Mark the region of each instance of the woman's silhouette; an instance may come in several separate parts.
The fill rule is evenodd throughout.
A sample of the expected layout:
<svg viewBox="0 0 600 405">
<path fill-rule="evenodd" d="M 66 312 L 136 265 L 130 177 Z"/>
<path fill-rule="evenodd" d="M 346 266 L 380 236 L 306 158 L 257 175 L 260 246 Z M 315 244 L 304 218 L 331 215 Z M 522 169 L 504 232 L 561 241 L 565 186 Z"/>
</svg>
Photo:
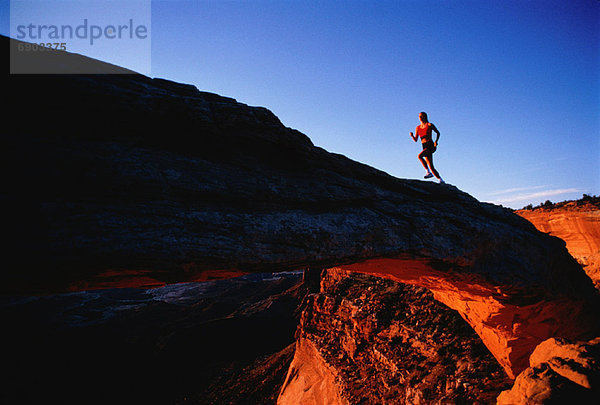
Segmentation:
<svg viewBox="0 0 600 405">
<path fill-rule="evenodd" d="M 433 123 L 429 123 L 426 112 L 420 112 L 419 117 L 421 124 L 416 127 L 416 136 L 410 131 L 410 135 L 415 142 L 420 138 L 422 143 L 423 150 L 419 153 L 418 158 L 428 173 L 423 178 L 429 178 L 434 176 L 438 179 L 440 183 L 445 183 L 434 166 L 433 161 L 433 154 L 437 148 L 438 141 L 440 137 L 440 133 Z M 437 133 L 435 143 L 432 138 L 432 132 Z"/>
</svg>

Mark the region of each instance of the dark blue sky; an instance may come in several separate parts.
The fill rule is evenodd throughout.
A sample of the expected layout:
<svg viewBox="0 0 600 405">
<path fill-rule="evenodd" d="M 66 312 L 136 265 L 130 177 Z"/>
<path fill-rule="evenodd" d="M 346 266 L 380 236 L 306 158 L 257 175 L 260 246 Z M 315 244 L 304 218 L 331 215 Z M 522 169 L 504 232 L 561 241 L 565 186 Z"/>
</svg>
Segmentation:
<svg viewBox="0 0 600 405">
<path fill-rule="evenodd" d="M 442 133 L 435 162 L 444 179 L 479 199 L 517 208 L 547 200 L 558 201 L 600 192 L 600 0 L 441 1 L 332 1 L 262 1 L 152 0 L 151 52 L 151 75 L 196 85 L 199 89 L 233 97 L 242 103 L 269 107 L 285 124 L 306 133 L 315 144 L 333 152 L 338 152 L 402 178 L 422 178 L 424 171 L 416 157 L 421 148 L 408 135 L 418 123 L 418 111 L 426 111 Z M 5 21 L 3 34 L 8 34 Z"/>
</svg>

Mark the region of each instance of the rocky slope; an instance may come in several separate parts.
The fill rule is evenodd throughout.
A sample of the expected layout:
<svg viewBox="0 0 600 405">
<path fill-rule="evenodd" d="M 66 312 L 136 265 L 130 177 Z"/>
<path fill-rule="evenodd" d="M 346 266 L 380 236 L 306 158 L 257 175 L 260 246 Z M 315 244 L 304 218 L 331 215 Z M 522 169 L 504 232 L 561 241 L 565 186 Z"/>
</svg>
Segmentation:
<svg viewBox="0 0 600 405">
<path fill-rule="evenodd" d="M 539 230 L 563 239 L 570 254 L 577 259 L 584 269 L 586 273 L 593 281 L 596 287 L 600 291 L 600 204 L 589 202 L 583 201 L 570 201 L 555 207 L 541 207 L 531 210 L 520 210 L 516 213 L 533 223 Z"/>
<path fill-rule="evenodd" d="M 5 247 L 7 263 L 3 268 L 1 290 L 5 294 L 32 294 L 111 285 L 155 285 L 265 271 L 333 268 L 368 274 L 431 290 L 434 298 L 460 313 L 511 379 L 529 367 L 529 356 L 538 344 L 552 337 L 582 340 L 600 336 L 598 294 L 578 263 L 569 254 L 562 240 L 539 232 L 530 222 L 498 206 L 483 204 L 453 186 L 396 178 L 373 168 L 314 146 L 307 136 L 284 126 L 271 111 L 198 90 L 193 86 L 128 73 L 109 75 L 9 75 L 9 121 L 17 124 L 3 136 L 4 191 L 0 196 L 6 218 L 3 229 L 11 236 Z M 308 343 L 297 347 L 308 356 L 312 349 Z"/>
<path fill-rule="evenodd" d="M 67 287 L 74 281 L 120 269 L 142 270 L 159 281 L 180 281 L 200 276 L 204 270 L 251 271 L 259 268 L 296 269 L 307 265 L 327 267 L 371 258 L 409 255 L 443 263 L 444 271 L 465 271 L 502 284 L 537 285 L 552 290 L 585 289 L 582 276 L 570 274 L 561 280 L 562 268 L 574 267 L 560 241 L 538 233 L 528 222 L 497 206 L 483 204 L 452 186 L 395 178 L 373 168 L 315 147 L 307 136 L 285 126 L 266 108 L 247 106 L 232 99 L 199 91 L 193 86 L 137 75 L 9 75 L 10 118 L 19 124 L 4 137 L 5 191 L 2 201 L 10 213 L 7 229 L 14 235 L 8 248 L 17 270 L 4 274 L 3 289 Z"/>
</svg>

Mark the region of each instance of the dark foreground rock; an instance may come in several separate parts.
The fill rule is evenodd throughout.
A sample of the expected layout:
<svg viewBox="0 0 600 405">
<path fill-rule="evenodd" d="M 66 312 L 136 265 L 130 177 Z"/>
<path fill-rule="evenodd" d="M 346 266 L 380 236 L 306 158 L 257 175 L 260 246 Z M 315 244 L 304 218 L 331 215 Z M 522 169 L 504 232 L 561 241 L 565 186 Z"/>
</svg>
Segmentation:
<svg viewBox="0 0 600 405">
<path fill-rule="evenodd" d="M 75 404 L 224 404 L 218 398 L 227 398 L 230 404 L 273 403 L 292 358 L 294 335 L 299 319 L 298 307 L 306 291 L 302 286 L 300 274 L 269 275 L 265 274 L 212 282 L 176 284 L 156 289 L 110 289 L 35 297 L 3 297 L 0 303 L 0 312 L 3 322 L 2 342 L 5 377 L 0 395 L 0 402 L 6 404 L 38 404 L 42 403 Z"/>
</svg>

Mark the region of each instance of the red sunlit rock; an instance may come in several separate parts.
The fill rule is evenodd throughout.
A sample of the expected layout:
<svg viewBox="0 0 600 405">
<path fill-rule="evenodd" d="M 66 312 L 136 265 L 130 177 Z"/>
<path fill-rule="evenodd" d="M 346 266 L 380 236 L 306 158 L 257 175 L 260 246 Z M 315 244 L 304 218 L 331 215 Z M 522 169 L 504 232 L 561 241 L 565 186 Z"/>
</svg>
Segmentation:
<svg viewBox="0 0 600 405">
<path fill-rule="evenodd" d="M 584 404 L 597 402 L 600 391 L 600 338 L 596 338 L 589 341 L 572 343 L 564 339 L 551 338 L 543 342 L 535 349 L 530 358 L 530 367 L 523 371 L 517 378 L 513 387 L 501 393 L 497 400 L 497 405 L 552 403 L 571 403 Z"/>
<path fill-rule="evenodd" d="M 520 210 L 516 212 L 532 223 L 541 231 L 563 239 L 570 254 L 579 261 L 586 273 L 594 282 L 596 288 L 600 290 L 600 207 L 593 204 L 572 202 L 553 208 L 539 208 L 532 210 Z"/>
<path fill-rule="evenodd" d="M 457 313 L 436 301 L 428 289 L 333 268 L 323 272 L 320 291 L 309 296 L 305 304 L 297 334 L 296 353 L 279 396 L 279 404 L 416 403 L 491 403 L 503 389 L 510 387 L 510 380 L 473 330 Z"/>
<path fill-rule="evenodd" d="M 529 356 L 536 346 L 549 337 L 558 336 L 576 339 L 597 333 L 593 323 L 594 316 L 585 300 L 558 295 L 554 297 L 544 296 L 535 297 L 530 290 L 521 288 L 517 285 L 495 284 L 475 275 L 459 271 L 442 271 L 434 269 L 432 263 L 422 259 L 397 258 L 395 259 L 378 259 L 339 267 L 345 270 L 370 274 L 430 289 L 437 300 L 460 313 L 479 335 L 490 351 L 504 368 L 508 375 L 513 378 L 528 366 Z"/>
</svg>

